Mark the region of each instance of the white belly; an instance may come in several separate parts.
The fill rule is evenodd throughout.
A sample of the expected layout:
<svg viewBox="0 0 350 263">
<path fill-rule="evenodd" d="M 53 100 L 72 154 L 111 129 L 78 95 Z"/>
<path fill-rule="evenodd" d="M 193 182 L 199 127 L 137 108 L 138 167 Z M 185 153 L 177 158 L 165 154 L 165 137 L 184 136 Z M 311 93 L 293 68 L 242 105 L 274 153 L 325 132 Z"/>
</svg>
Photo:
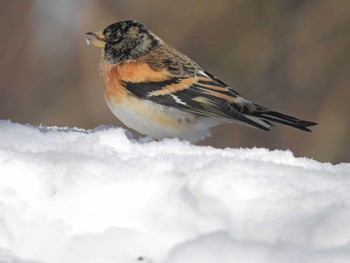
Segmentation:
<svg viewBox="0 0 350 263">
<path fill-rule="evenodd" d="M 117 103 L 112 100 L 106 99 L 108 105 L 113 114 L 128 127 L 142 134 L 150 136 L 157 139 L 168 138 L 172 138 L 176 137 L 194 142 L 204 138 L 209 134 L 209 129 L 221 123 L 219 120 L 197 115 L 170 107 L 166 107 L 156 103 L 147 100 L 139 99 L 133 96 L 128 96 L 128 98 L 121 103 Z"/>
</svg>

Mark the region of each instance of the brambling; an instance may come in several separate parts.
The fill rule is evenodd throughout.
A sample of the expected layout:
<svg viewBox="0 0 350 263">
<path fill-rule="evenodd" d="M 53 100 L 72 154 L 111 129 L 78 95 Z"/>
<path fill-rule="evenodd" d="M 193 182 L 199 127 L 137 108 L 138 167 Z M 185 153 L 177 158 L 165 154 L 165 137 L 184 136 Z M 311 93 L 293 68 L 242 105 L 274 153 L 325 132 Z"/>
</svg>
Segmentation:
<svg viewBox="0 0 350 263">
<path fill-rule="evenodd" d="M 305 131 L 311 131 L 307 128 L 318 123 L 301 120 L 269 109 L 251 102 L 245 99 L 229 86 L 203 69 L 195 62 L 167 44 L 148 29 L 140 22 L 129 20 L 115 23 L 108 26 L 103 31 L 86 33 L 90 36 L 86 42 L 102 49 L 99 69 L 103 84 L 106 102 L 115 116 L 127 126 L 142 134 L 158 139 L 174 137 L 191 141 L 197 141 L 208 135 L 211 127 L 224 123 L 240 123 L 263 130 L 268 131 L 273 122 L 284 124 Z"/>
</svg>

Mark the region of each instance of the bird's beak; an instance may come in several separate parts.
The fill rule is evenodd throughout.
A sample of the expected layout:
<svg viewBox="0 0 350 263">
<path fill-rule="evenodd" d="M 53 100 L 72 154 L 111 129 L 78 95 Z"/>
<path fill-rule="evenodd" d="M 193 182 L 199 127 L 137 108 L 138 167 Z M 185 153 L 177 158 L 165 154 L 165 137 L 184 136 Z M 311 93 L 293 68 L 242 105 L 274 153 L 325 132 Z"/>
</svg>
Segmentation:
<svg viewBox="0 0 350 263">
<path fill-rule="evenodd" d="M 99 31 L 95 32 L 90 32 L 86 33 L 86 35 L 92 36 L 85 39 L 87 44 L 89 45 L 92 44 L 92 45 L 97 47 L 104 48 L 106 44 L 106 40 L 104 36 L 102 31 Z"/>
</svg>

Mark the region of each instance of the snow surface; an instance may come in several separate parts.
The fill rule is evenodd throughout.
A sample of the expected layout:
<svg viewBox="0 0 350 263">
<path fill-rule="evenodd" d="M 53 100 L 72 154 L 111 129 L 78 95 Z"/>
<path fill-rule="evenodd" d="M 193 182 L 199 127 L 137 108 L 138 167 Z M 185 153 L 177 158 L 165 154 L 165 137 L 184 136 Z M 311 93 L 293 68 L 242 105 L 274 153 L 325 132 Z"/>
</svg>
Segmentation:
<svg viewBox="0 0 350 263">
<path fill-rule="evenodd" d="M 350 164 L 333 165 L 314 161 L 306 158 L 295 158 L 290 151 L 270 151 L 266 149 L 217 149 L 210 147 L 196 146 L 174 139 L 160 141 L 134 140 L 124 129 L 104 126 L 89 131 L 73 128 L 35 127 L 0 120 L 0 262 L 40 263 L 120 263 L 142 262 L 153 263 L 269 263 L 350 262 Z"/>
</svg>

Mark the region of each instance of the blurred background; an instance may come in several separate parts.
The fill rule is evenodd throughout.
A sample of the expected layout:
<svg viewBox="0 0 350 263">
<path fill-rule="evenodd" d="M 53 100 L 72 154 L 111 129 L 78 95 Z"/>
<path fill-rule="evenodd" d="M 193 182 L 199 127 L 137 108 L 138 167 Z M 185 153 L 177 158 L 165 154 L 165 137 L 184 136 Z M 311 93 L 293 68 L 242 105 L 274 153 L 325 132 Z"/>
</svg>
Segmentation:
<svg viewBox="0 0 350 263">
<path fill-rule="evenodd" d="M 218 1 L 204 0 L 179 0 L 175 1 L 149 0 L 0 0 L 0 119 L 9 119 L 14 122 L 53 126 L 74 126 L 89 129 L 102 124 L 108 124 L 124 127 L 110 112 L 105 103 L 98 74 L 99 50 L 84 43 L 85 32 L 99 30 L 116 21 L 130 19 L 143 21 L 150 29 L 168 43 L 197 61 L 201 66 L 233 87 L 247 99 L 287 114 L 320 123 L 310 134 L 284 126 L 277 126 L 268 133 L 239 125 L 222 125 L 213 129 L 212 136 L 199 144 L 222 148 L 227 147 L 265 147 L 271 149 L 290 149 L 297 156 L 306 156 L 320 161 L 336 163 L 350 162 L 350 0 L 330 0 L 222 0 Z"/>
</svg>

